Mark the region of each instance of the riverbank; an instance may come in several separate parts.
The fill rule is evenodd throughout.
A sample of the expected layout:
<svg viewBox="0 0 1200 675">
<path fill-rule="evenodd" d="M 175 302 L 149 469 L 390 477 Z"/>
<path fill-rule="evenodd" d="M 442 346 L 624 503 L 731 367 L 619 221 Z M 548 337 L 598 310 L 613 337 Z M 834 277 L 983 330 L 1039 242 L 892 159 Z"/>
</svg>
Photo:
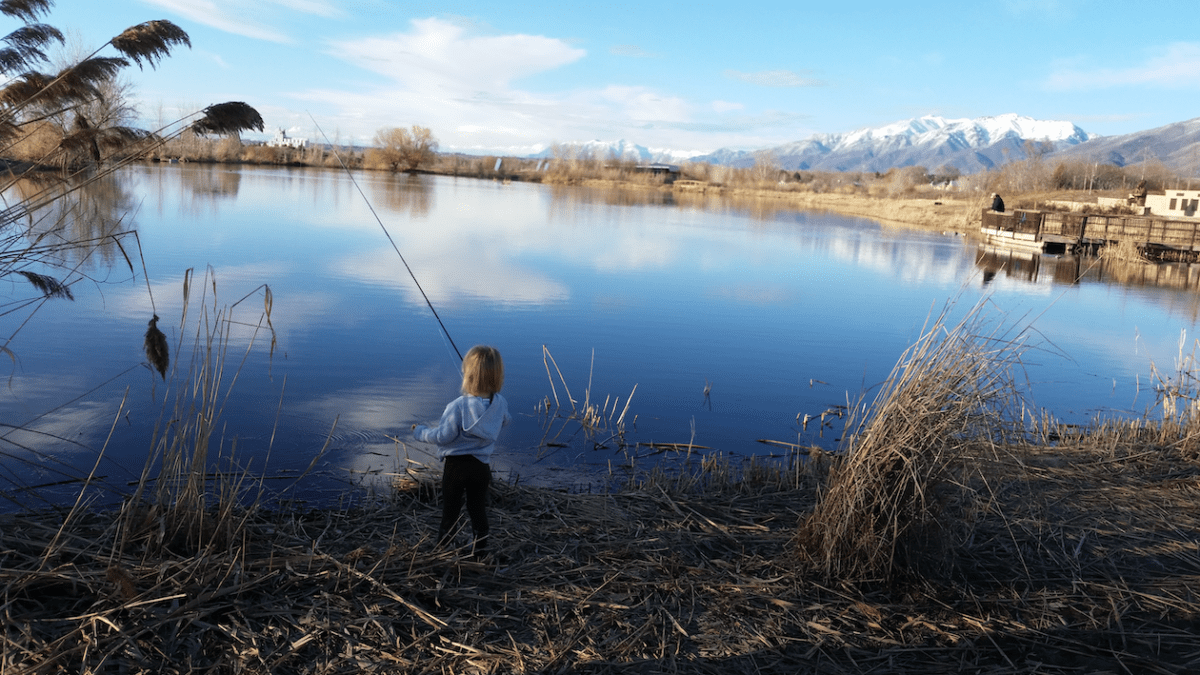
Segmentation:
<svg viewBox="0 0 1200 675">
<path fill-rule="evenodd" d="M 540 182 L 576 185 L 595 188 L 637 190 L 672 193 L 679 199 L 724 199 L 743 202 L 758 201 L 793 210 L 821 210 L 878 220 L 885 226 L 915 228 L 978 237 L 981 210 L 986 206 L 982 197 L 970 197 L 940 192 L 923 196 L 891 197 L 845 192 L 815 192 L 791 189 L 786 186 L 775 188 L 731 187 L 680 181 L 677 185 L 655 182 L 589 178 L 558 183 L 551 177 Z"/>
<path fill-rule="evenodd" d="M 1030 416 L 1012 381 L 1021 368 L 1022 334 L 979 314 L 992 303 L 981 301 L 956 328 L 942 323 L 953 311 L 928 324 L 867 408 L 848 405 L 840 456 L 800 447 L 783 459 L 730 460 L 684 453 L 680 464 L 634 474 L 610 493 L 582 494 L 497 481 L 491 491 L 492 561 L 433 546 L 441 509 L 436 477 L 403 462 L 393 470 L 393 490 L 345 496 L 352 507 L 260 502 L 263 480 L 233 470 L 211 475 L 195 467 L 219 466 L 207 440 L 225 434 L 226 391 L 211 385 L 223 362 L 201 363 L 172 388 L 199 398 L 179 398 L 156 448 L 165 448 L 158 474 L 145 473 L 113 511 L 90 510 L 85 498 L 39 511 L 0 516 L 0 672 L 481 673 L 533 672 L 996 673 L 1194 672 L 1200 665 L 1200 543 L 1200 432 L 1194 410 L 1195 361 L 1142 386 L 1157 393 L 1156 417 L 1077 428 Z M 351 414 L 363 399 L 348 397 L 338 408 Z M 209 359 L 231 352 L 206 340 Z"/>
<path fill-rule="evenodd" d="M 738 481 L 711 466 L 698 482 L 645 477 L 620 493 L 583 495 L 497 484 L 492 491 L 492 522 L 498 560 L 482 564 L 432 546 L 439 511 L 432 484 L 417 479 L 379 503 L 351 510 L 215 513 L 204 527 L 174 538 L 170 512 L 62 514 L 4 516 L 0 523 L 0 583 L 4 588 L 0 668 L 5 673 L 63 672 L 252 673 L 408 672 L 713 673 L 997 673 L 1194 672 L 1200 665 L 1200 555 L 1194 533 L 1200 528 L 1200 463 L 1180 447 L 1148 445 L 1129 434 L 1063 439 L 1054 447 L 1013 447 L 989 468 L 970 546 L 960 551 L 951 575 L 884 586 L 868 581 L 832 584 L 813 574 L 795 548 L 796 524 L 812 509 L 829 464 L 820 460 L 794 472 L 761 467 Z"/>
</svg>

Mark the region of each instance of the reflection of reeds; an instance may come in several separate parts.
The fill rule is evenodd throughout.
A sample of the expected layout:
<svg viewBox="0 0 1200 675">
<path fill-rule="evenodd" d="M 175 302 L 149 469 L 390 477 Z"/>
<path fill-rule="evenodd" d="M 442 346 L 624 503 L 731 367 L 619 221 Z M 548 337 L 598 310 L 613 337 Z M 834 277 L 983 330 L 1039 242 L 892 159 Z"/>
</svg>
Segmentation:
<svg viewBox="0 0 1200 675">
<path fill-rule="evenodd" d="M 943 566 L 963 535 L 970 494 L 965 479 L 974 467 L 971 457 L 994 448 L 1011 426 L 1013 405 L 1018 399 L 1012 375 L 1023 350 L 1021 335 L 1010 335 L 1001 327 L 989 327 L 981 302 L 956 324 L 950 325 L 949 306 L 927 326 L 916 343 L 903 355 L 869 409 L 856 408 L 847 424 L 848 436 L 844 459 L 832 468 L 827 489 L 816 509 L 803 523 L 798 534 L 799 549 L 822 576 L 845 579 L 889 579 L 904 571 Z"/>
</svg>

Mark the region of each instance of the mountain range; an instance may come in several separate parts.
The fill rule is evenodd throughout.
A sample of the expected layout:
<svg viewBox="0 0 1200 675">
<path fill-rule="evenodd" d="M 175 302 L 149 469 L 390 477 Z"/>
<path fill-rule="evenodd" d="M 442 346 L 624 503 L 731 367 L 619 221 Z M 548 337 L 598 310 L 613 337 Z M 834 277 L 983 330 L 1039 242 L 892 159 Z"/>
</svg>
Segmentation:
<svg viewBox="0 0 1200 675">
<path fill-rule="evenodd" d="M 751 167 L 762 157 L 787 170 L 886 172 L 893 167 L 924 166 L 932 171 L 952 166 L 964 174 L 991 169 L 1009 161 L 1025 159 L 1030 148 L 1040 151 L 1046 159 L 1076 159 L 1124 166 L 1147 161 L 1158 161 L 1172 170 L 1194 172 L 1200 163 L 1200 118 L 1121 136 L 1098 136 L 1087 132 L 1071 122 L 1038 120 L 1014 114 L 968 119 L 950 119 L 928 116 L 840 134 L 816 134 L 805 140 L 757 150 L 722 149 L 706 154 L 647 148 L 624 141 L 563 144 L 570 150 L 594 157 L 619 157 L 641 162 L 670 162 L 697 161 L 736 167 Z M 548 150 L 537 156 L 552 157 L 554 151 Z"/>
</svg>

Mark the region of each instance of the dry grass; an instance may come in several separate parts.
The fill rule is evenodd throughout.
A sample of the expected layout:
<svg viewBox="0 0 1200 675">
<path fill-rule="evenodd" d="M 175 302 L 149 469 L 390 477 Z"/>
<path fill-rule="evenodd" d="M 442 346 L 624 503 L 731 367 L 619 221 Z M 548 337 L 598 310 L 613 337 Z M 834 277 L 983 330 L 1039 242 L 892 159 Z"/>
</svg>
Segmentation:
<svg viewBox="0 0 1200 675">
<path fill-rule="evenodd" d="M 1145 257 L 1135 241 L 1131 240 L 1126 240 L 1105 246 L 1099 249 L 1097 254 L 1100 259 L 1107 262 L 1120 263 L 1127 263 L 1146 264 L 1149 262 Z"/>
<path fill-rule="evenodd" d="M 201 356 L 190 368 L 157 447 L 164 469 L 121 509 L 0 515 L 0 673 L 624 673 L 1173 673 L 1200 669 L 1200 543 L 1200 467 L 1196 423 L 1197 362 L 1181 349 L 1177 368 L 1156 377 L 1162 418 L 1067 428 L 1048 419 L 1012 435 L 1012 372 L 1022 352 L 1021 334 L 993 324 L 977 306 L 955 323 L 940 314 L 905 356 L 869 411 L 850 421 L 860 432 L 845 456 L 778 464 L 762 459 L 739 466 L 709 456 L 691 470 L 642 472 L 613 494 L 581 494 L 495 483 L 490 514 L 497 558 L 484 564 L 433 545 L 440 512 L 436 480 L 418 471 L 395 476 L 397 491 L 377 501 L 313 510 L 263 506 L 244 474 L 211 475 L 209 451 L 232 377 L 224 373 L 230 327 L 242 325 L 213 302 L 196 340 Z M 582 426 L 589 404 L 561 413 Z M 257 330 L 269 329 L 270 294 Z M 547 373 L 553 386 L 557 370 L 547 352 Z"/>
<path fill-rule="evenodd" d="M 1188 673 L 1200 668 L 1200 543 L 1200 466 L 1192 443 L 1195 360 L 1182 357 L 1176 371 L 1160 377 L 1164 419 L 1070 428 L 1042 419 L 1036 431 L 1000 444 L 1017 343 L 973 310 L 953 327 L 941 315 L 896 368 L 848 457 L 777 464 L 760 459 L 739 467 L 710 456 L 691 471 L 642 473 L 615 493 L 586 495 L 496 483 L 491 508 L 497 559 L 484 564 L 432 545 L 440 512 L 436 481 L 422 471 L 396 476 L 397 491 L 379 501 L 308 511 L 246 503 L 236 477 L 209 483 L 202 470 L 171 461 L 174 490 L 115 512 L 30 513 L 0 517 L 0 671 L 7 673 L 91 672 L 388 673 L 731 673 Z M 799 523 L 811 538 L 818 523 L 830 542 L 838 529 L 863 535 L 882 555 L 835 564 L 795 548 Z M 909 575 L 879 583 L 899 559 L 886 541 L 912 536 L 927 545 L 930 525 L 953 544 L 954 564 L 908 567 Z M 184 437 L 201 438 L 208 420 L 219 420 L 218 373 L 207 367 L 193 423 L 181 425 Z M 997 444 L 977 454 L 981 438 Z"/>
<path fill-rule="evenodd" d="M 932 578 L 897 591 L 867 584 L 826 584 L 792 553 L 796 522 L 815 506 L 811 481 L 709 481 L 701 491 L 649 480 L 620 494 L 583 495 L 497 484 L 491 509 L 500 562 L 486 566 L 432 546 L 439 511 L 432 486 L 419 479 L 387 501 L 354 508 L 305 512 L 245 511 L 236 537 L 192 553 L 147 545 L 148 539 L 121 540 L 121 520 L 102 513 L 76 519 L 61 533 L 53 515 L 9 517 L 0 522 L 1 668 L 5 673 L 59 672 L 428 673 L 464 672 L 913 673 L 1186 673 L 1200 666 L 1197 601 L 1200 467 L 1176 455 L 1110 435 L 1107 448 L 1081 437 L 1052 450 L 1028 448 L 1021 460 L 996 464 L 988 477 L 994 497 L 981 511 L 957 578 Z"/>
<path fill-rule="evenodd" d="M 798 549 L 814 571 L 827 579 L 879 579 L 888 583 L 909 575 L 943 575 L 951 568 L 953 555 L 970 533 L 968 525 L 975 508 L 971 476 L 981 468 L 980 458 L 991 459 L 1014 427 L 1020 401 L 1013 375 L 1025 348 L 1023 334 L 999 325 L 991 325 L 983 312 L 987 301 L 981 301 L 954 324 L 950 324 L 953 302 L 931 320 L 916 343 L 901 358 L 869 409 L 858 408 L 850 414 L 844 460 L 832 470 L 827 491 L 799 530 Z"/>
</svg>

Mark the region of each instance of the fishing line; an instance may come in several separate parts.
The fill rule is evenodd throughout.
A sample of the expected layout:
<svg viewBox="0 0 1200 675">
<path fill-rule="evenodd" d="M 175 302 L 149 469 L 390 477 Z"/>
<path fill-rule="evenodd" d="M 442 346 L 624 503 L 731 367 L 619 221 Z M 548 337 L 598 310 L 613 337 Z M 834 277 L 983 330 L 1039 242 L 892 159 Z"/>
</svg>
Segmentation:
<svg viewBox="0 0 1200 675">
<path fill-rule="evenodd" d="M 332 153 L 346 173 L 380 226 L 388 240 L 404 265 L 430 310 L 439 324 L 445 337 L 453 348 L 460 361 L 463 360 L 463 356 L 454 342 L 446 327 L 397 245 L 373 207 L 371 203 L 338 153 L 335 147 L 321 128 L 313 116 L 309 113 L 310 118 L 330 148 Z"/>
</svg>

